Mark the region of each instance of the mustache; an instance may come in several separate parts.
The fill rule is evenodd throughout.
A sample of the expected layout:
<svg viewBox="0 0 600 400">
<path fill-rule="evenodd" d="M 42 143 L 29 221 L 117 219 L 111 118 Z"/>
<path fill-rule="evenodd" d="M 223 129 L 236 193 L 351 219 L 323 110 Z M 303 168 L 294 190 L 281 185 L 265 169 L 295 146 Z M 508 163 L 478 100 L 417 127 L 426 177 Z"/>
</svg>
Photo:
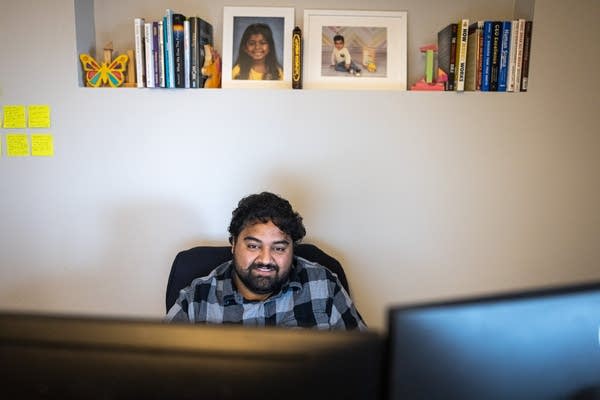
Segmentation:
<svg viewBox="0 0 600 400">
<path fill-rule="evenodd" d="M 249 271 L 260 268 L 274 270 L 272 271 L 279 272 L 279 266 L 276 264 L 272 263 L 266 264 L 253 262 L 248 268 Z"/>
</svg>

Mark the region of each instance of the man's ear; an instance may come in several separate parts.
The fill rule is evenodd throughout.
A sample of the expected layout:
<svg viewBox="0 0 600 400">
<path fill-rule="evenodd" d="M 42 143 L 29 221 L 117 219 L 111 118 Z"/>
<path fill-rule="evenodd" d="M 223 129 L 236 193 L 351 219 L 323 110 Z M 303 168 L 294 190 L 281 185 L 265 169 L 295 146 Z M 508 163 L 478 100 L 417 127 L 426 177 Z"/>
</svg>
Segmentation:
<svg viewBox="0 0 600 400">
<path fill-rule="evenodd" d="M 235 238 L 230 238 L 230 241 L 229 239 L 231 246 L 231 252 L 233 255 L 234 251 L 235 243 Z"/>
</svg>

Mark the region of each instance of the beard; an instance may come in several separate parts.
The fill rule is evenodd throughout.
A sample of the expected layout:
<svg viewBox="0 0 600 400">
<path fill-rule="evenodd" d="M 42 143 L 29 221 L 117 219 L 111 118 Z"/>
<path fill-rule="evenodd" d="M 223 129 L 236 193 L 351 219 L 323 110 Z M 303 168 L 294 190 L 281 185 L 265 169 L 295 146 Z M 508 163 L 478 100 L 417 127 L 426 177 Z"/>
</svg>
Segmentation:
<svg viewBox="0 0 600 400">
<path fill-rule="evenodd" d="M 256 294 L 268 294 L 278 292 L 289 277 L 290 270 L 280 276 L 280 267 L 276 264 L 253 263 L 245 269 L 238 265 L 234 257 L 233 263 L 235 273 L 243 284 L 252 292 Z M 258 274 L 254 271 L 260 268 L 268 268 L 276 273 L 268 276 Z"/>
</svg>

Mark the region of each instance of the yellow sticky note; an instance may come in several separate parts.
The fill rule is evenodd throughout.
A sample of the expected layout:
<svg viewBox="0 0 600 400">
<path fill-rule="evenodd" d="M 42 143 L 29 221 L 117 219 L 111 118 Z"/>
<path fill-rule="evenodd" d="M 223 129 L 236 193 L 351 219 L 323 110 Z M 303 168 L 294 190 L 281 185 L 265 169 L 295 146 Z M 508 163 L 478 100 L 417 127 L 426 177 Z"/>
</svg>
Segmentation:
<svg viewBox="0 0 600 400">
<path fill-rule="evenodd" d="M 28 105 L 28 112 L 29 128 L 50 128 L 51 123 L 50 118 L 50 107 L 47 105 Z"/>
<path fill-rule="evenodd" d="M 54 156 L 53 140 L 53 136 L 50 134 L 31 134 L 31 156 Z"/>
<path fill-rule="evenodd" d="M 28 156 L 29 154 L 29 143 L 28 139 L 27 134 L 7 134 L 6 137 L 7 154 L 9 157 Z"/>
<path fill-rule="evenodd" d="M 4 123 L 3 128 L 14 129 L 26 128 L 25 106 L 21 105 L 3 105 L 4 119 Z"/>
</svg>

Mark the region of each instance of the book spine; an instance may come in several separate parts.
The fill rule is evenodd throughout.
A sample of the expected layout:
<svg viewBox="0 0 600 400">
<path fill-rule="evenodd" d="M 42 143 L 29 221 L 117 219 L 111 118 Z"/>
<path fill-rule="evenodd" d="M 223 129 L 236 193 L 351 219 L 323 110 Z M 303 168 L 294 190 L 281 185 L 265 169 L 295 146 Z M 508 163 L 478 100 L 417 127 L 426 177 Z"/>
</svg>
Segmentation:
<svg viewBox="0 0 600 400">
<path fill-rule="evenodd" d="M 452 24 L 450 52 L 450 61 L 448 79 L 448 84 L 447 91 L 454 91 L 455 87 L 456 63 L 456 54 L 457 40 L 458 24 Z"/>
<path fill-rule="evenodd" d="M 152 34 L 153 46 L 152 50 L 154 73 L 154 81 L 155 87 L 160 87 L 160 75 L 159 52 L 159 36 L 158 21 L 154 21 L 152 24 Z"/>
<path fill-rule="evenodd" d="M 159 45 L 158 49 L 159 67 L 159 86 L 162 88 L 166 87 L 165 66 L 165 57 L 164 51 L 165 53 L 164 38 L 164 21 L 158 21 L 158 35 Z"/>
<path fill-rule="evenodd" d="M 490 82 L 491 62 L 492 34 L 493 25 L 493 21 L 485 21 L 483 29 L 483 36 L 482 75 L 480 91 L 490 91 Z"/>
<path fill-rule="evenodd" d="M 146 87 L 151 88 L 155 88 L 154 79 L 154 71 L 153 50 L 152 27 L 152 23 L 148 21 L 145 25 L 145 50 L 146 72 Z"/>
<path fill-rule="evenodd" d="M 135 51 L 136 76 L 137 86 L 139 88 L 145 87 L 145 58 L 144 49 L 145 45 L 144 38 L 144 18 L 134 18 L 134 29 Z"/>
<path fill-rule="evenodd" d="M 525 19 L 518 19 L 518 30 L 517 41 L 515 65 L 515 78 L 514 76 L 515 83 L 514 92 L 519 92 L 520 91 L 523 54 L 524 37 L 525 25 Z"/>
<path fill-rule="evenodd" d="M 213 26 L 208 22 L 202 18 L 198 18 L 199 23 L 198 38 L 200 43 L 198 51 L 198 59 L 199 71 L 203 68 L 205 60 L 205 45 L 214 46 L 213 33 Z M 199 72 L 199 87 L 203 89 L 206 79 L 206 77 Z"/>
<path fill-rule="evenodd" d="M 515 92 L 515 75 L 516 71 L 517 49 L 517 37 L 519 34 L 519 21 L 515 20 L 511 22 L 510 41 L 510 45 L 508 51 L 508 76 L 506 79 L 506 92 Z"/>
<path fill-rule="evenodd" d="M 469 19 L 462 19 L 458 25 L 457 36 L 456 62 L 455 83 L 455 91 L 464 91 L 466 67 L 468 38 Z"/>
<path fill-rule="evenodd" d="M 498 89 L 499 68 L 500 64 L 500 53 L 502 25 L 502 21 L 493 21 L 492 32 L 491 52 L 490 73 L 490 91 L 497 91 Z"/>
<path fill-rule="evenodd" d="M 484 39 L 483 26 L 484 22 L 479 20 L 478 25 L 478 36 L 477 59 L 476 86 L 476 90 L 479 91 L 481 90 L 482 77 L 483 69 L 483 47 Z"/>
<path fill-rule="evenodd" d="M 532 21 L 526 21 L 525 24 L 523 52 L 522 72 L 520 90 L 522 92 L 526 92 L 528 89 L 529 74 L 530 58 L 530 54 L 532 35 Z"/>
<path fill-rule="evenodd" d="M 190 50 L 191 46 L 190 39 L 190 29 L 189 20 L 183 21 L 184 33 L 184 88 L 190 88 Z"/>
<path fill-rule="evenodd" d="M 166 78 L 167 88 L 175 88 L 174 67 L 174 58 L 173 35 L 173 12 L 170 8 L 166 10 L 166 15 L 163 21 L 163 25 L 165 26 L 165 56 Z"/>
<path fill-rule="evenodd" d="M 175 88 L 185 88 L 184 63 L 184 23 L 185 17 L 180 14 L 173 14 L 173 38 L 174 60 L 174 72 Z"/>
<path fill-rule="evenodd" d="M 465 90 L 472 91 L 478 90 L 477 85 L 478 75 L 481 68 L 479 67 L 480 63 L 480 40 L 483 23 L 482 20 L 469 25 L 469 37 L 467 41 L 467 69 L 465 73 Z"/>
<path fill-rule="evenodd" d="M 198 77 L 199 73 L 198 58 L 198 44 L 199 46 L 198 37 L 198 17 L 189 17 L 190 35 L 190 88 L 199 88 L 199 81 Z"/>
<path fill-rule="evenodd" d="M 503 21 L 502 26 L 500 46 L 500 55 L 498 75 L 498 91 L 505 92 L 507 91 L 508 73 L 510 54 L 509 55 L 511 38 L 512 22 L 510 21 Z"/>
</svg>

